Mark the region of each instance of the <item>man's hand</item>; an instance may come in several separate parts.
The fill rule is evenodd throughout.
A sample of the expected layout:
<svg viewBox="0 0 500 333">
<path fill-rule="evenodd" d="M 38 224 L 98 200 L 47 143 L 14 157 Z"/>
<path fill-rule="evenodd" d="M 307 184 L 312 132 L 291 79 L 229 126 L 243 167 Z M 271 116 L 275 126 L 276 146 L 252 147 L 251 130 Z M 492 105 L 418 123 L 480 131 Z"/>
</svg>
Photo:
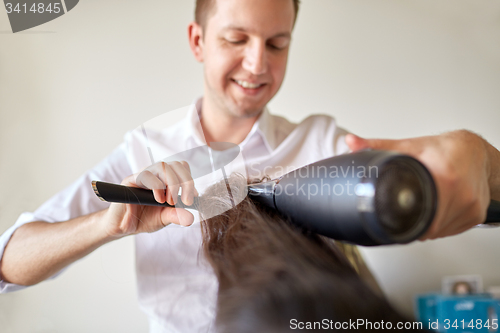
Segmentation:
<svg viewBox="0 0 500 333">
<path fill-rule="evenodd" d="M 171 223 L 187 226 L 192 224 L 194 220 L 193 215 L 185 209 L 156 206 L 145 206 L 126 204 L 112 203 L 107 212 L 104 221 L 107 234 L 112 237 L 117 238 L 128 235 L 146 232 L 154 232 L 159 230 Z M 153 190 L 154 196 L 157 202 L 173 205 L 177 203 L 179 187 L 182 191 L 181 199 L 184 204 L 189 205 L 193 203 L 194 196 L 198 196 L 187 161 L 169 163 L 161 162 L 155 164 L 147 168 L 138 174 L 129 176 L 122 181 L 122 185 L 145 188 Z"/>
<path fill-rule="evenodd" d="M 0 271 L 4 281 L 22 285 L 33 285 L 50 277 L 65 267 L 90 253 L 102 245 L 127 235 L 145 232 L 154 232 L 171 223 L 190 225 L 194 219 L 193 215 L 184 209 L 159 206 L 155 207 L 113 203 L 108 209 L 75 218 L 64 222 L 54 223 L 39 221 L 28 223 L 20 227 L 14 232 L 5 249 L 0 265 Z M 155 198 L 160 203 L 167 202 L 172 205 L 176 203 L 178 190 L 182 188 L 182 202 L 187 205 L 192 205 L 194 196 L 198 195 L 193 182 L 188 164 L 185 162 L 156 163 L 137 175 L 132 175 L 123 180 L 123 185 L 153 189 Z"/>
<path fill-rule="evenodd" d="M 364 139 L 352 134 L 346 135 L 346 142 L 353 152 L 366 148 L 395 151 L 409 155 L 419 160 L 428 168 L 436 183 L 438 194 L 438 207 L 433 223 L 427 232 L 420 240 L 433 239 L 458 234 L 472 227 L 485 221 L 487 209 L 492 195 L 495 200 L 500 192 L 500 178 L 497 171 L 500 167 L 500 153 L 479 136 L 466 130 L 460 130 L 436 136 L 429 136 L 398 140 Z"/>
</svg>

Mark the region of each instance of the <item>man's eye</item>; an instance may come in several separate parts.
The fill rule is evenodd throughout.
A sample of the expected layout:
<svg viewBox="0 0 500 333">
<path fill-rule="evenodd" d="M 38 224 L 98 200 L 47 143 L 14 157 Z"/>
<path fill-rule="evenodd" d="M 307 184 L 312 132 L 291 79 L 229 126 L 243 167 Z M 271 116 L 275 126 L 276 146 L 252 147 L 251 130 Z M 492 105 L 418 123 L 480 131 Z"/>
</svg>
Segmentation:
<svg viewBox="0 0 500 333">
<path fill-rule="evenodd" d="M 283 47 L 272 44 L 268 44 L 269 47 L 274 50 L 282 50 L 283 48 Z"/>
<path fill-rule="evenodd" d="M 275 50 L 282 50 L 286 49 L 289 44 L 289 43 L 287 40 L 277 39 L 274 40 L 270 40 L 267 44 L 270 49 Z"/>
<path fill-rule="evenodd" d="M 229 43 L 237 45 L 241 45 L 241 44 L 245 43 L 245 40 L 227 40 Z"/>
</svg>

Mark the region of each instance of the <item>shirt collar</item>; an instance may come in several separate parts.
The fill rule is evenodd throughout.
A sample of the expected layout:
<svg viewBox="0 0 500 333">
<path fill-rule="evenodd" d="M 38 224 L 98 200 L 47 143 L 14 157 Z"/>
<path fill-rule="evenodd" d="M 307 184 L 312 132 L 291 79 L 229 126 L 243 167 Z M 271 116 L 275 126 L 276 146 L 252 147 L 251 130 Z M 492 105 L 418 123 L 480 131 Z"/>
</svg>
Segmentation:
<svg viewBox="0 0 500 333">
<path fill-rule="evenodd" d="M 268 107 L 265 107 L 262 113 L 254 126 L 257 126 L 257 131 L 260 135 L 269 152 L 276 150 L 276 142 L 274 126 L 274 120 L 273 116 L 269 112 Z"/>
<path fill-rule="evenodd" d="M 206 141 L 202 130 L 201 123 L 201 97 L 192 103 L 188 109 L 187 116 L 184 120 L 184 132 L 183 130 L 184 137 L 181 138 L 185 144 L 187 149 L 194 148 L 200 146 L 206 145 Z"/>
<path fill-rule="evenodd" d="M 242 149 L 254 136 L 259 135 L 270 153 L 276 149 L 276 144 L 274 128 L 274 120 L 267 107 L 266 106 L 253 126 L 246 138 L 239 144 Z M 191 148 L 195 146 L 206 145 L 206 141 L 201 126 L 201 112 L 202 98 L 198 98 L 191 106 L 188 112 L 185 142 L 190 142 L 189 146 Z"/>
</svg>

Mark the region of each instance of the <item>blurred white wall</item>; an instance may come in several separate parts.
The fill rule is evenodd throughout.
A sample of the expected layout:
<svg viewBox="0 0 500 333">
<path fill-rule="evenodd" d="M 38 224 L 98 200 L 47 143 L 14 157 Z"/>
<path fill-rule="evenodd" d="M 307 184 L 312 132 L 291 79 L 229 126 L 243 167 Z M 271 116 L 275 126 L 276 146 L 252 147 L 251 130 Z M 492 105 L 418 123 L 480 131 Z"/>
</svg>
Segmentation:
<svg viewBox="0 0 500 333">
<path fill-rule="evenodd" d="M 125 132 L 162 113 L 185 106 L 202 93 L 202 69 L 189 52 L 186 29 L 194 8 L 194 1 L 116 1 L 82 0 L 71 12 L 55 20 L 25 32 L 11 34 L 6 11 L 0 10 L 0 231 L 5 231 L 23 211 L 31 211 L 103 158 L 120 142 Z M 312 113 L 326 113 L 336 117 L 340 125 L 362 136 L 396 138 L 440 133 L 449 130 L 466 128 L 481 134 L 495 146 L 500 146 L 500 2 L 494 0 L 303 0 L 294 36 L 287 77 L 281 90 L 270 105 L 270 110 L 297 122 Z M 124 239 L 103 247 L 74 265 L 59 278 L 16 293 L 0 295 L 0 331 L 8 333 L 75 332 L 147 332 L 147 322 L 136 302 L 132 239 Z M 438 290 L 442 275 L 477 273 L 483 276 L 485 286 L 500 285 L 500 268 L 497 257 L 500 252 L 500 230 L 473 230 L 456 237 L 407 245 L 363 250 L 390 300 L 402 311 L 412 313 L 413 294 Z"/>
</svg>

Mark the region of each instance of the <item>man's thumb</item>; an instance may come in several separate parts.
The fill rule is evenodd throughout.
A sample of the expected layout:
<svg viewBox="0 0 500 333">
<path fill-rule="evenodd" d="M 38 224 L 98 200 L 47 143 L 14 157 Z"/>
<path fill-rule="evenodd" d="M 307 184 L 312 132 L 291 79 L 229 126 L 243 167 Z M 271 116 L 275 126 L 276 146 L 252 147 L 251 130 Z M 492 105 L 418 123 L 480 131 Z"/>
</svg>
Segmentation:
<svg viewBox="0 0 500 333">
<path fill-rule="evenodd" d="M 353 152 L 358 151 L 362 149 L 369 148 L 376 150 L 389 150 L 398 151 L 406 153 L 410 152 L 407 144 L 407 140 L 379 139 L 365 139 L 353 134 L 347 134 L 345 139 L 346 143 Z"/>
<path fill-rule="evenodd" d="M 370 148 L 369 141 L 356 135 L 352 134 L 347 134 L 345 138 L 345 141 L 349 148 L 354 152 L 361 150 L 361 149 Z"/>
</svg>

